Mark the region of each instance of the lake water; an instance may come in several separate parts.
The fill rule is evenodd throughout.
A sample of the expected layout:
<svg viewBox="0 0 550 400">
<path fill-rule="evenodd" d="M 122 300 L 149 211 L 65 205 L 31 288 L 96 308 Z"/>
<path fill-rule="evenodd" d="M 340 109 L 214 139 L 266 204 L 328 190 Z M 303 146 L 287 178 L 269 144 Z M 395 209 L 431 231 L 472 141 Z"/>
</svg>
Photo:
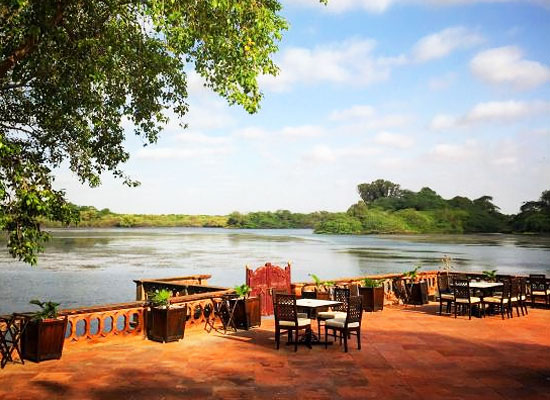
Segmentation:
<svg viewBox="0 0 550 400">
<path fill-rule="evenodd" d="M 209 283 L 230 286 L 245 282 L 245 266 L 258 267 L 267 262 L 282 265 L 291 260 L 293 281 L 309 280 L 308 273 L 314 273 L 324 280 L 380 273 L 405 272 L 420 263 L 425 271 L 437 269 L 444 254 L 452 257 L 455 270 L 478 271 L 497 268 L 500 273 L 550 273 L 550 237 L 534 237 L 507 235 L 378 235 L 361 236 L 341 235 L 314 235 L 311 230 L 238 230 L 199 228 L 171 228 L 135 229 L 91 229 L 55 230 L 36 268 L 14 261 L 8 256 L 3 243 L 0 255 L 0 313 L 34 309 L 27 303 L 34 298 L 60 302 L 64 308 L 135 300 L 135 286 L 132 279 L 169 277 L 201 273 L 213 275 Z"/>
</svg>

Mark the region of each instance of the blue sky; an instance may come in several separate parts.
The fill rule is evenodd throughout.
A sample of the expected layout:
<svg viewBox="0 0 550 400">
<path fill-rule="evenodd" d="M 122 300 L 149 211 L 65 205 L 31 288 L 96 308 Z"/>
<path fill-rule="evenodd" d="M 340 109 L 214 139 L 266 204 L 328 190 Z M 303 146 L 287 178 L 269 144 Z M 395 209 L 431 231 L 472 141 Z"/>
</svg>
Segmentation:
<svg viewBox="0 0 550 400">
<path fill-rule="evenodd" d="M 88 189 L 65 171 L 58 172 L 57 185 L 66 189 L 71 202 L 122 212 L 149 213 L 226 214 L 230 212 L 285 209 L 303 212 L 320 210 L 343 211 L 358 200 L 356 185 L 383 177 L 414 191 L 427 185 L 445 197 L 491 195 L 504 212 L 516 213 L 523 201 L 537 199 L 542 191 L 550 188 L 550 54 L 547 41 L 550 36 L 550 1 L 462 0 L 333 0 L 326 7 L 311 0 L 286 0 L 283 12 L 291 26 L 280 44 L 280 50 L 274 57 L 281 69 L 280 76 L 260 79 L 265 97 L 260 112 L 252 116 L 204 89 L 200 78 L 190 73 L 190 111 L 185 120 L 190 126 L 184 131 L 173 118 L 156 145 L 144 148 L 128 129 L 127 146 L 132 155 L 124 170 L 143 184 L 137 188 L 128 188 L 106 175 L 100 188 Z"/>
</svg>

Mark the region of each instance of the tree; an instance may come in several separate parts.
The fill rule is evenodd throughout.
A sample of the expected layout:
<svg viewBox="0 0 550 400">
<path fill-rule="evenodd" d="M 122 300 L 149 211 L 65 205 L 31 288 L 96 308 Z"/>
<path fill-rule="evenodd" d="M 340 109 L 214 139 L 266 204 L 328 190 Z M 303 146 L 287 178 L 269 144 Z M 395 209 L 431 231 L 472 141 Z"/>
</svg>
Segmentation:
<svg viewBox="0 0 550 400">
<path fill-rule="evenodd" d="M 363 183 L 358 185 L 357 189 L 361 198 L 367 205 L 371 203 L 380 198 L 389 197 L 399 197 L 400 193 L 400 185 L 391 182 L 383 179 L 379 179 L 369 183 Z"/>
<path fill-rule="evenodd" d="M 278 73 L 271 59 L 287 23 L 279 14 L 282 5 L 276 0 L 87 0 L 1 0 L 0 5 L 0 148 L 2 155 L 0 166 L 0 227 L 8 232 L 8 249 L 13 256 L 33 264 L 46 236 L 40 229 L 39 218 L 48 218 L 66 223 L 76 220 L 62 192 L 54 190 L 51 171 L 65 162 L 84 184 L 98 186 L 102 172 L 110 172 L 129 185 L 137 185 L 119 167 L 130 157 L 123 145 L 126 134 L 121 122 L 128 121 L 146 145 L 155 143 L 170 110 L 179 118 L 187 112 L 187 71 L 194 68 L 210 88 L 228 100 L 229 104 L 239 104 L 251 113 L 257 110 L 262 96 L 257 83 L 258 75 Z"/>
</svg>

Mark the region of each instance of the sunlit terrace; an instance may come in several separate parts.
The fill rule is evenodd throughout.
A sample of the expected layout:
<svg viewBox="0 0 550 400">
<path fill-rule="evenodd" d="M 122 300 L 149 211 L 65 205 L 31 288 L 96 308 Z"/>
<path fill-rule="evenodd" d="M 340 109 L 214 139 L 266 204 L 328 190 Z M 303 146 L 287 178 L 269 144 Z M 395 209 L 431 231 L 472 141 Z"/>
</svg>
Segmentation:
<svg viewBox="0 0 550 400">
<path fill-rule="evenodd" d="M 282 335 L 280 349 L 276 349 L 275 337 L 276 321 L 273 317 L 262 317 L 261 325 L 248 330 L 224 329 L 212 296 L 222 296 L 230 291 L 204 285 L 208 275 L 152 281 L 136 281 L 138 299 L 152 286 L 166 285 L 181 294 L 183 287 L 188 295 L 174 300 L 186 304 L 188 311 L 184 339 L 162 344 L 146 339 L 144 327 L 148 322 L 145 303 L 139 302 L 65 311 L 69 321 L 62 359 L 36 363 L 28 361 L 23 365 L 15 354 L 0 373 L 0 399 L 45 399 L 66 398 L 89 399 L 169 399 L 184 398 L 254 399 L 289 398 L 322 399 L 344 398 L 427 399 L 550 399 L 550 312 L 544 304 L 528 308 L 526 316 L 516 308 L 512 314 L 490 313 L 470 319 L 464 309 L 456 318 L 437 302 L 420 305 L 388 304 L 388 298 L 396 295 L 398 279 L 384 276 L 386 304 L 382 312 L 361 312 L 361 350 L 354 335 L 348 342 L 348 353 L 338 340 L 325 348 L 323 334 L 320 343 L 310 347 L 300 344 L 295 352 L 294 345 L 288 345 L 286 334 Z M 422 278 L 432 292 L 441 275 L 423 273 Z M 292 292 L 305 296 L 312 284 L 292 283 Z M 335 283 L 349 287 L 355 281 L 351 278 Z M 312 318 L 311 325 L 316 332 L 317 322 Z"/>
</svg>

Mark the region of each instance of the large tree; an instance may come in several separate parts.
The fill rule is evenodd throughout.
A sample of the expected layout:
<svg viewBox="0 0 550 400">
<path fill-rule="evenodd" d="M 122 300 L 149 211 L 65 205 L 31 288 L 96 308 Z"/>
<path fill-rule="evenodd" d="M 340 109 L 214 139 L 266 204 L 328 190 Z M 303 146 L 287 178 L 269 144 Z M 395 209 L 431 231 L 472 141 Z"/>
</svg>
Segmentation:
<svg viewBox="0 0 550 400">
<path fill-rule="evenodd" d="M 47 218 L 67 223 L 78 217 L 66 201 L 64 193 L 53 188 L 52 170 L 65 162 L 84 184 L 98 186 L 102 172 L 111 172 L 129 185 L 138 184 L 123 173 L 120 167 L 130 156 L 123 146 L 126 132 L 121 123 L 127 119 L 146 145 L 154 143 L 166 120 L 166 111 L 171 110 L 179 118 L 187 112 L 187 71 L 193 69 L 204 78 L 206 85 L 233 104 L 239 104 L 251 113 L 257 110 L 262 96 L 257 83 L 258 75 L 276 74 L 277 69 L 271 58 L 287 24 L 279 14 L 282 5 L 275 0 L 0 0 L 0 225 L 8 234 L 8 250 L 15 257 L 34 264 L 41 244 L 48 236 L 40 230 L 40 219 Z"/>
<path fill-rule="evenodd" d="M 362 183 L 358 185 L 357 189 L 361 198 L 366 204 L 370 204 L 376 200 L 381 198 L 385 198 L 398 197 L 401 193 L 400 185 L 391 182 L 383 179 L 378 179 L 370 183 Z"/>
</svg>

